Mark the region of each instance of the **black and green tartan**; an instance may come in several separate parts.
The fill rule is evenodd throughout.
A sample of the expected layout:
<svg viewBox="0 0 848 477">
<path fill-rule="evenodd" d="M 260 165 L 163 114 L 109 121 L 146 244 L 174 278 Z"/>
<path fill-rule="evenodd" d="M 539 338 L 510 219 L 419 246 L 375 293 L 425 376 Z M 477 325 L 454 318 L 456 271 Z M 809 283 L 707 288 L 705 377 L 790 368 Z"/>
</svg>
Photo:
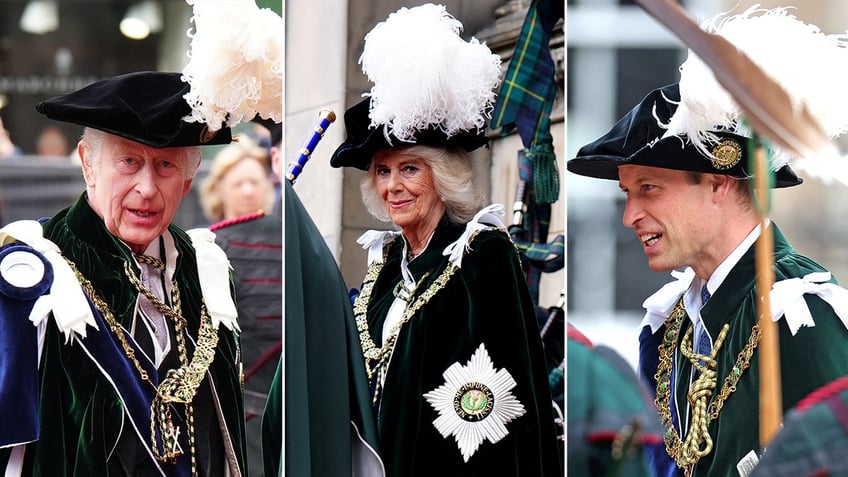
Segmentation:
<svg viewBox="0 0 848 477">
<path fill-rule="evenodd" d="M 544 203 L 551 203 L 557 200 L 559 187 L 550 129 L 550 115 L 557 91 L 555 79 L 555 64 L 551 55 L 549 44 L 552 31 L 557 22 L 564 17 L 564 2 L 555 0 L 534 0 L 530 6 L 507 71 L 492 116 L 491 129 L 502 128 L 505 134 L 516 128 L 526 150 L 525 155 L 534 159 L 534 182 L 537 201 Z"/>
</svg>

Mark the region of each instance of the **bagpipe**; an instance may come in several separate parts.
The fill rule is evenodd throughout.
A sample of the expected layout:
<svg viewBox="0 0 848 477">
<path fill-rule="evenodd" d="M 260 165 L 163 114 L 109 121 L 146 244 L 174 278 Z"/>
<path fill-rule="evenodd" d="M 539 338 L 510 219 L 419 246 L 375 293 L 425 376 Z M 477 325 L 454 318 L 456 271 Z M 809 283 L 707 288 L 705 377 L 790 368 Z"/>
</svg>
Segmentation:
<svg viewBox="0 0 848 477">
<path fill-rule="evenodd" d="M 530 292 L 536 308 L 537 322 L 543 345 L 560 439 L 564 440 L 564 411 L 565 308 L 566 290 L 563 286 L 558 302 L 547 309 L 539 305 L 539 284 L 542 274 L 556 272 L 563 269 L 565 261 L 565 240 L 563 235 L 558 235 L 549 241 L 548 237 L 551 215 L 551 204 L 559 199 L 559 177 L 550 129 L 550 115 L 561 85 L 558 81 L 557 67 L 550 48 L 552 35 L 556 26 L 563 24 L 565 3 L 551 0 L 533 0 L 529 6 L 515 46 L 515 53 L 509 62 L 493 112 L 490 128 L 504 136 L 516 129 L 524 147 L 517 155 L 519 178 L 514 199 L 512 224 L 509 228 L 509 233 L 519 252 Z"/>
<path fill-rule="evenodd" d="M 335 121 L 336 115 L 332 110 L 324 109 L 319 112 L 319 116 L 302 145 L 297 152 L 297 157 L 287 165 L 285 176 L 286 180 L 293 185 L 302 171 L 329 126 Z"/>
</svg>

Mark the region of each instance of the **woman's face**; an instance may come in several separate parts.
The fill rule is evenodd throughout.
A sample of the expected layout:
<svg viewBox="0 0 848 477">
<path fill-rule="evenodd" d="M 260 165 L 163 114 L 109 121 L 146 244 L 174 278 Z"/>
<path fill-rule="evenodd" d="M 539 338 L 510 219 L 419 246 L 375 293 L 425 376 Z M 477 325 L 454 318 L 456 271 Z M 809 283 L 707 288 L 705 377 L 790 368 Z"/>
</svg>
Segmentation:
<svg viewBox="0 0 848 477">
<path fill-rule="evenodd" d="M 425 236 L 434 230 L 445 211 L 445 207 L 439 196 L 434 185 L 432 170 L 423 157 L 396 149 L 386 149 L 376 152 L 374 159 L 375 177 L 377 188 L 392 221 L 408 235 Z"/>
<path fill-rule="evenodd" d="M 243 158 L 231 167 L 221 179 L 216 188 L 222 202 L 224 219 L 230 219 L 255 213 L 268 207 L 273 190 L 273 185 L 263 165 L 258 161 L 252 158 Z"/>
</svg>

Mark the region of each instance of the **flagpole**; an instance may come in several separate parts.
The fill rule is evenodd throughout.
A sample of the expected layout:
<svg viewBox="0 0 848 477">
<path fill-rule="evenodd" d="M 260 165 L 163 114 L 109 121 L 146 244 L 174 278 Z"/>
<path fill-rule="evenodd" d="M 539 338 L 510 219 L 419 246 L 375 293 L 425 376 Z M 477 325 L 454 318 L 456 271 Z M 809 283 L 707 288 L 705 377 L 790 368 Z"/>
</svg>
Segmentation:
<svg viewBox="0 0 848 477">
<path fill-rule="evenodd" d="M 782 417 L 782 401 L 779 344 L 777 325 L 771 318 L 770 291 L 774 282 L 773 257 L 773 232 L 766 229 L 770 206 L 770 195 L 768 158 L 765 148 L 758 141 L 754 156 L 754 175 L 756 200 L 760 222 L 760 235 L 755 246 L 756 262 L 756 286 L 758 297 L 758 323 L 760 331 L 759 358 L 760 379 L 759 400 L 759 440 L 761 447 L 765 447 L 778 431 Z"/>
</svg>

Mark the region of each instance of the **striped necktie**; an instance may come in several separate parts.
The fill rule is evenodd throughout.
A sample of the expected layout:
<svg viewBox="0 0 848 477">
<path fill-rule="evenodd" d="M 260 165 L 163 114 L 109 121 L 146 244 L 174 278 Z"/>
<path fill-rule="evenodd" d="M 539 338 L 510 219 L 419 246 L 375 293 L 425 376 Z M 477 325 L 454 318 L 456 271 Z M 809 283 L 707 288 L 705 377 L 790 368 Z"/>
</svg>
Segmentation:
<svg viewBox="0 0 848 477">
<path fill-rule="evenodd" d="M 697 339 L 697 353 L 703 355 L 708 355 L 711 350 L 711 345 L 709 337 L 704 325 L 702 321 L 697 330 L 699 333 Z M 707 288 L 706 284 L 704 284 L 701 289 L 702 308 L 705 305 L 711 296 Z"/>
</svg>

